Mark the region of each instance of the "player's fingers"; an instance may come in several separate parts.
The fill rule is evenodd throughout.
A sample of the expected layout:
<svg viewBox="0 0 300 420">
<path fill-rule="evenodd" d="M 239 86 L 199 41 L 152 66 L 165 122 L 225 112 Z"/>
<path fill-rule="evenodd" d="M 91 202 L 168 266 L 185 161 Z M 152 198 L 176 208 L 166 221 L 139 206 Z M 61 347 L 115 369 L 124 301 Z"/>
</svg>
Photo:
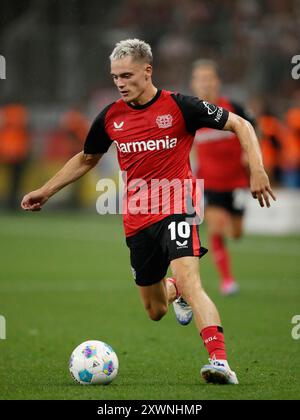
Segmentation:
<svg viewBox="0 0 300 420">
<path fill-rule="evenodd" d="M 26 199 L 24 197 L 21 203 L 21 208 L 25 209 L 26 210 L 27 209 L 29 204 L 28 203 Z"/>
<path fill-rule="evenodd" d="M 267 186 L 266 189 L 274 201 L 276 201 L 277 198 L 276 197 L 274 193 L 271 188 L 272 187 Z"/>
<path fill-rule="evenodd" d="M 268 208 L 270 207 L 270 203 L 268 193 L 265 189 L 265 191 L 263 191 L 263 197 L 266 204 Z"/>
<path fill-rule="evenodd" d="M 252 193 L 253 198 L 256 199 L 257 199 L 257 194 L 254 190 Z"/>
<path fill-rule="evenodd" d="M 257 198 L 261 207 L 264 207 L 264 203 L 262 193 L 260 192 L 257 193 Z"/>
<path fill-rule="evenodd" d="M 31 208 L 30 204 L 28 203 L 24 203 L 23 202 L 22 209 L 26 210 L 30 210 Z"/>
<path fill-rule="evenodd" d="M 35 203 L 31 206 L 31 210 L 33 211 L 37 211 L 41 209 L 41 204 L 39 203 Z"/>
<path fill-rule="evenodd" d="M 41 204 L 39 203 L 30 204 L 30 202 L 22 202 L 21 205 L 22 208 L 27 211 L 37 211 L 41 210 Z"/>
</svg>

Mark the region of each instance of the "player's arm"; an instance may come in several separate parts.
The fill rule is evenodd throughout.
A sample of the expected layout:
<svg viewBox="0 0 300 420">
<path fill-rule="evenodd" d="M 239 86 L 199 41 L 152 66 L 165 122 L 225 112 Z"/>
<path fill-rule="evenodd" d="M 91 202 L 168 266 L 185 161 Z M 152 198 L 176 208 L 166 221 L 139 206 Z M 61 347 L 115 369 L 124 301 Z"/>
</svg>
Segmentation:
<svg viewBox="0 0 300 420">
<path fill-rule="evenodd" d="M 266 203 L 267 207 L 270 207 L 269 195 L 273 200 L 277 200 L 271 188 L 269 180 L 264 168 L 261 151 L 260 149 L 258 140 L 253 127 L 251 123 L 243 118 L 231 112 L 230 113 L 223 129 L 231 131 L 235 133 L 239 139 L 240 143 L 248 158 L 250 173 L 250 186 L 252 195 L 254 198 L 259 200 L 261 207 L 264 207 L 264 203 Z"/>
<path fill-rule="evenodd" d="M 37 211 L 41 210 L 42 206 L 56 193 L 66 186 L 72 183 L 84 175 L 96 165 L 102 156 L 102 154 L 86 154 L 82 151 L 73 157 L 65 164 L 61 170 L 56 173 L 53 177 L 40 188 L 25 195 L 21 203 L 21 207 L 25 210 Z"/>
<path fill-rule="evenodd" d="M 233 113 L 236 114 L 241 117 L 250 122 L 255 130 L 256 134 L 257 134 L 258 128 L 254 115 L 246 108 L 239 103 L 232 101 L 231 103 L 233 107 Z M 243 151 L 241 157 L 241 161 L 244 166 L 249 169 L 249 166 L 248 157 L 245 151 Z"/>
<path fill-rule="evenodd" d="M 66 163 L 61 170 L 54 175 L 49 181 L 40 188 L 25 195 L 21 203 L 21 207 L 25 210 L 37 211 L 40 210 L 50 197 L 67 185 L 72 183 L 81 177 L 94 167 L 105 153 L 107 152 L 112 142 L 107 133 L 105 127 L 105 117 L 112 104 L 110 104 L 98 115 L 91 126 L 86 138 L 83 151 L 77 154 Z"/>
<path fill-rule="evenodd" d="M 242 147 L 246 153 L 249 160 L 250 176 L 250 186 L 253 197 L 258 199 L 261 206 L 263 207 L 265 202 L 268 207 L 270 206 L 269 195 L 275 200 L 275 196 L 271 189 L 268 177 L 264 169 L 262 158 L 257 138 L 252 124 L 243 118 L 220 107 L 202 100 L 196 97 L 188 96 L 177 93 L 171 95 L 179 107 L 183 115 L 187 130 L 194 135 L 197 130 L 204 127 L 222 130 L 223 129 L 233 131 L 238 137 Z"/>
</svg>

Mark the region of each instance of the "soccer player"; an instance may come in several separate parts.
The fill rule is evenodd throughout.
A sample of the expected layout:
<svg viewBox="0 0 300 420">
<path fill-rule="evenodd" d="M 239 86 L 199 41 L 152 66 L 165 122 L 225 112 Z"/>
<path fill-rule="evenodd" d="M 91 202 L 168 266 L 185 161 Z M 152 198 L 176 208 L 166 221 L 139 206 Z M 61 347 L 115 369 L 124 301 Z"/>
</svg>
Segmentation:
<svg viewBox="0 0 300 420">
<path fill-rule="evenodd" d="M 59 190 L 82 176 L 95 166 L 113 142 L 117 148 L 118 158 L 121 169 L 127 172 L 127 200 L 124 204 L 129 208 L 137 192 L 129 185 L 143 181 L 147 186 L 154 179 L 171 181 L 175 179 L 181 181 L 192 179 L 189 156 L 196 130 L 202 127 L 208 127 L 235 131 L 248 155 L 251 172 L 251 190 L 254 198 L 258 199 L 261 206 L 270 206 L 269 196 L 275 198 L 264 170 L 260 151 L 255 133 L 251 125 L 242 118 L 219 107 L 207 104 L 196 98 L 158 89 L 152 84 L 152 54 L 150 46 L 142 40 L 130 39 L 117 43 L 110 57 L 112 78 L 121 96 L 119 100 L 109 105 L 100 112 L 91 127 L 82 152 L 74 156 L 56 175 L 40 188 L 24 196 L 21 205 L 24 210 L 38 211 Z M 130 249 L 131 266 L 145 308 L 151 320 L 158 321 L 167 313 L 169 303 L 173 302 L 176 316 L 179 322 L 184 325 L 190 322 L 194 314 L 196 326 L 209 354 L 209 363 L 200 370 L 205 381 L 223 384 L 238 384 L 237 375 L 230 369 L 227 359 L 222 326 L 217 309 L 204 290 L 200 279 L 198 259 L 201 255 L 201 249 L 197 226 L 187 223 L 185 213 L 175 213 L 174 202 L 167 215 L 156 207 L 153 211 L 124 211 L 124 225 L 127 245 Z M 170 264 L 173 278 L 166 278 L 167 269 Z"/>
<path fill-rule="evenodd" d="M 220 290 L 223 295 L 231 295 L 238 292 L 239 287 L 232 272 L 230 257 L 226 244 L 226 236 L 236 239 L 240 238 L 243 232 L 243 218 L 245 203 L 248 194 L 249 182 L 247 155 L 241 146 L 236 132 L 218 130 L 206 127 L 197 131 L 195 137 L 195 146 L 197 165 L 197 178 L 204 179 L 205 197 L 205 219 L 207 224 L 210 247 L 214 262 L 220 275 Z M 201 59 L 194 62 L 191 80 L 191 87 L 195 95 L 203 100 L 223 108 L 244 118 L 253 124 L 253 120 L 242 106 L 220 95 L 221 85 L 217 64 L 213 60 Z"/>
</svg>

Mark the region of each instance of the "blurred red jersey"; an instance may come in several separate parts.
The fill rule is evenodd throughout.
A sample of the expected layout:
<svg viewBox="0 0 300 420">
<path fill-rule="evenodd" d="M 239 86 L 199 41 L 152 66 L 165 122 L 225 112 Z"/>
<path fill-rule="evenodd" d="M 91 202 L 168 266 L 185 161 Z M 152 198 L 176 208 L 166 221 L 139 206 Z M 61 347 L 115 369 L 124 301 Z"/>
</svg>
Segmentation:
<svg viewBox="0 0 300 420">
<path fill-rule="evenodd" d="M 202 128 L 196 132 L 195 139 L 195 144 L 197 160 L 197 178 L 204 179 L 204 188 L 217 191 L 231 191 L 237 188 L 243 188 L 249 185 L 247 168 L 242 160 L 242 156 L 243 152 L 238 139 L 236 135 L 229 131 L 222 131 L 210 128 Z M 216 104 L 226 110 L 237 114 L 251 122 L 253 121 L 245 112 L 243 108 L 225 98 L 220 98 Z"/>
</svg>

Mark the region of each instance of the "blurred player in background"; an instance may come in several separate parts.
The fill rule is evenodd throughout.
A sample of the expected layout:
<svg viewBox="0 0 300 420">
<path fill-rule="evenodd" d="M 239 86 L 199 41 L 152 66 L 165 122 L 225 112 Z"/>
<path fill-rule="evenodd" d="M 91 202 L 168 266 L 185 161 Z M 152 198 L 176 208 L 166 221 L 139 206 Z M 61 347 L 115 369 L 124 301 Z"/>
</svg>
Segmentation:
<svg viewBox="0 0 300 420">
<path fill-rule="evenodd" d="M 251 189 L 253 197 L 259 200 L 261 206 L 270 206 L 269 196 L 275 198 L 264 170 L 258 142 L 252 126 L 244 119 L 220 107 L 205 103 L 196 98 L 158 89 L 152 84 L 152 53 L 149 45 L 139 39 L 128 39 L 117 44 L 111 55 L 111 76 L 122 98 L 104 108 L 96 118 L 87 136 L 83 151 L 74 156 L 58 173 L 39 189 L 31 192 L 23 198 L 21 205 L 24 210 L 36 211 L 41 209 L 48 199 L 64 187 L 80 178 L 95 166 L 113 143 L 116 147 L 121 170 L 127 173 L 126 191 L 124 204 L 127 211 L 123 214 L 126 242 L 130 250 L 131 265 L 142 301 L 150 319 L 158 322 L 167 312 L 169 303 L 173 303 L 177 320 L 184 325 L 188 324 L 194 315 L 196 326 L 209 355 L 209 363 L 201 369 L 201 374 L 207 382 L 226 384 L 238 384 L 236 374 L 230 369 L 227 359 L 223 330 L 217 309 L 202 287 L 199 271 L 199 258 L 203 255 L 197 225 L 187 223 L 187 213 L 175 211 L 174 188 L 171 206 L 167 214 L 159 207 L 142 209 L 148 211 L 130 212 L 130 205 L 139 194 L 141 180 L 147 186 L 146 190 L 152 192 L 152 179 L 184 182 L 193 180 L 189 157 L 196 130 L 202 127 L 208 127 L 234 131 L 247 151 L 251 173 Z M 169 264 L 174 277 L 166 278 Z M 164 200 L 160 192 L 160 203 Z M 138 185 L 137 190 L 131 184 Z"/>
<path fill-rule="evenodd" d="M 0 111 L 0 164 L 5 166 L 8 175 L 7 184 L 7 208 L 10 210 L 15 210 L 19 208 L 20 192 L 24 174 L 29 157 L 30 141 L 31 137 L 28 119 L 28 111 L 25 106 L 18 103 L 12 103 L 3 107 Z"/>
<path fill-rule="evenodd" d="M 269 178 L 273 185 L 278 183 L 282 176 L 282 148 L 285 128 L 281 121 L 266 107 L 264 108 L 260 114 L 257 119 L 258 126 L 260 131 L 260 144 L 263 157 L 264 161 L 264 165 L 269 177 Z"/>
<path fill-rule="evenodd" d="M 281 159 L 282 171 L 282 180 L 285 185 L 290 188 L 300 188 L 300 108 L 292 107 L 287 112 L 285 116 L 286 129 L 282 137 Z"/>
<path fill-rule="evenodd" d="M 230 256 L 226 244 L 226 237 L 230 237 L 235 239 L 240 238 L 243 232 L 243 218 L 249 186 L 249 174 L 247 158 L 235 133 L 226 131 L 222 131 L 211 128 L 201 128 L 195 134 L 195 145 L 197 165 L 197 178 L 204 179 L 205 199 L 205 219 L 207 223 L 210 246 L 214 262 L 219 273 L 221 282 L 220 287 L 222 295 L 230 295 L 238 292 L 239 288 L 232 271 Z M 242 106 L 221 95 L 221 82 L 216 62 L 202 58 L 194 63 L 191 80 L 191 88 L 196 96 L 209 103 L 213 103 L 244 118 L 253 124 L 253 120 Z"/>
<path fill-rule="evenodd" d="M 48 132 L 45 154 L 48 162 L 50 162 L 57 168 L 61 167 L 62 163 L 68 160 L 73 156 L 81 151 L 83 147 L 84 141 L 89 129 L 89 122 L 80 110 L 74 107 L 63 113 L 57 126 L 49 134 Z M 73 183 L 69 191 L 69 195 L 68 199 L 65 203 L 66 207 L 70 207 L 73 209 L 79 209 L 82 205 L 81 193 L 82 187 L 82 182 Z"/>
</svg>

